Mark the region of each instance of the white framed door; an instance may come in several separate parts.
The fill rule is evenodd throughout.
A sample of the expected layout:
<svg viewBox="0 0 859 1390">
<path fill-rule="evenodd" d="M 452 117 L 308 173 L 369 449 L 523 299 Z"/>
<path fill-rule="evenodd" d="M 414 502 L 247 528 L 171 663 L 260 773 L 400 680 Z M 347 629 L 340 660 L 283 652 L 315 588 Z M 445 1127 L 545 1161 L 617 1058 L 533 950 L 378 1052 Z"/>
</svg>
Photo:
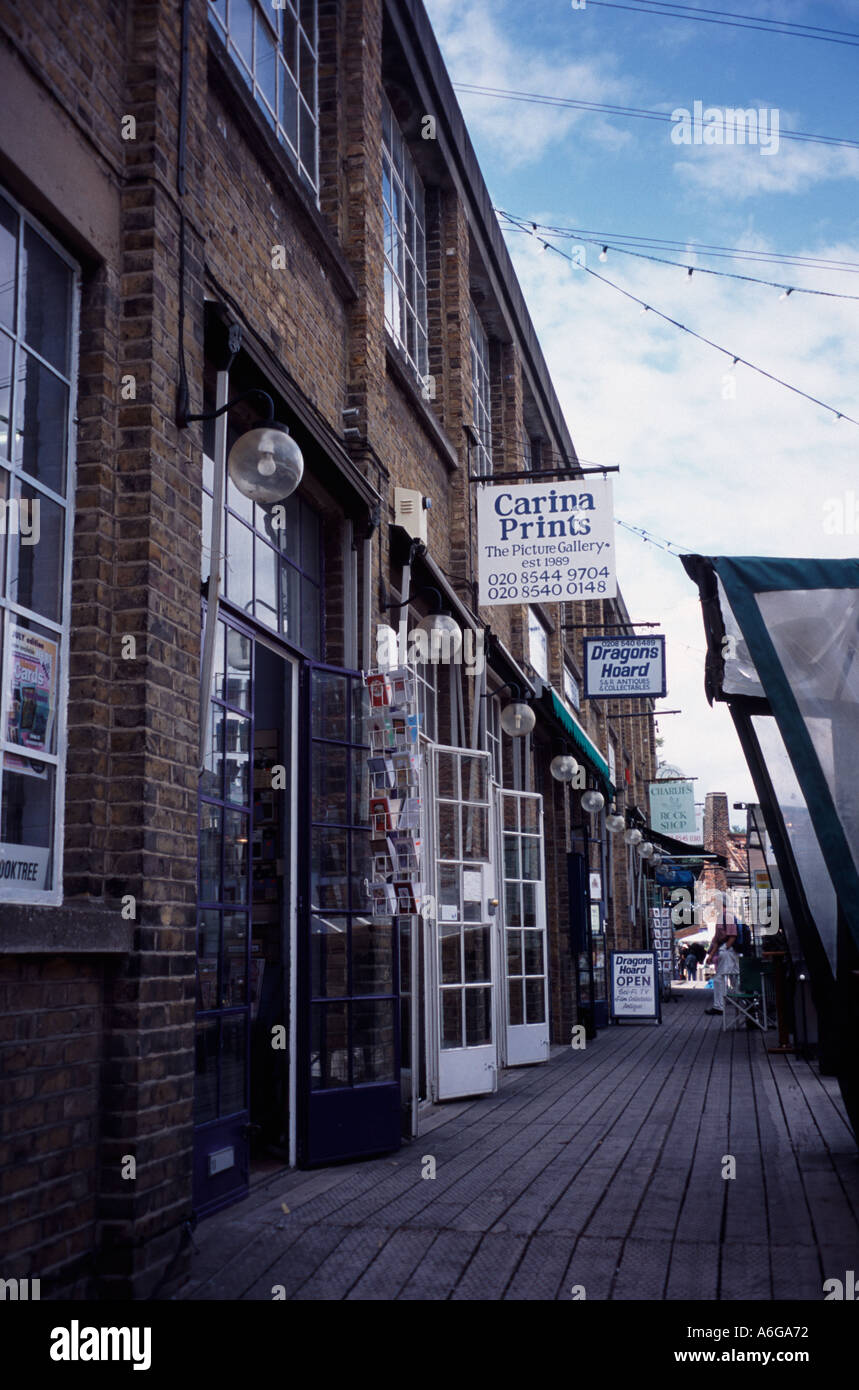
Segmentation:
<svg viewBox="0 0 859 1390">
<path fill-rule="evenodd" d="M 428 957 L 429 997 L 433 1002 L 430 1035 L 433 1044 L 436 1099 L 448 1099 L 491 1092 L 496 1089 L 498 1058 L 495 993 L 497 967 L 490 904 L 494 896 L 489 754 L 436 746 L 431 749 L 429 809 L 430 841 L 426 860 L 432 864 L 435 913 L 431 926 Z"/>
<path fill-rule="evenodd" d="M 503 876 L 499 922 L 499 953 L 502 961 L 499 1018 L 503 1036 L 502 1059 L 506 1067 L 545 1061 L 549 1055 L 547 936 L 542 795 L 496 789 L 500 872 Z"/>
</svg>

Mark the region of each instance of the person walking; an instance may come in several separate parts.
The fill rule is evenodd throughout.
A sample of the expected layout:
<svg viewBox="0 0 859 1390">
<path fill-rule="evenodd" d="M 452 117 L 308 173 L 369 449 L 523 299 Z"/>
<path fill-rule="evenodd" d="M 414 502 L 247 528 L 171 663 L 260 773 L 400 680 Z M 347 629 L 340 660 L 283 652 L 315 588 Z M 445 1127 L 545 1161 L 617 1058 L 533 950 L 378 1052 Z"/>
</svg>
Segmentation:
<svg viewBox="0 0 859 1390">
<path fill-rule="evenodd" d="M 724 999 L 729 979 L 736 979 L 739 971 L 739 960 L 734 948 L 737 937 L 737 929 L 733 923 L 722 923 L 717 926 L 711 942 L 705 964 L 716 962 L 716 970 L 714 984 L 714 997 L 713 1006 L 705 1010 L 706 1014 L 724 1014 Z"/>
<path fill-rule="evenodd" d="M 686 975 L 688 960 L 688 949 L 685 945 L 681 945 L 678 953 L 677 978 L 682 982 Z"/>
<path fill-rule="evenodd" d="M 699 962 L 694 946 L 689 946 L 684 962 L 688 983 L 695 983 L 697 975 L 697 970 Z"/>
</svg>

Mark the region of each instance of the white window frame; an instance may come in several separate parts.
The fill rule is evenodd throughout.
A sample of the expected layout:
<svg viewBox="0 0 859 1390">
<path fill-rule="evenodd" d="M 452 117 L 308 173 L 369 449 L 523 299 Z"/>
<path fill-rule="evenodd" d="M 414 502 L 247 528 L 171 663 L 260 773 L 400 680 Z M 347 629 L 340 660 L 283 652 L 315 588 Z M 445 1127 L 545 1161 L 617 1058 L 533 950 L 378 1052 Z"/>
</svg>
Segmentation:
<svg viewBox="0 0 859 1390">
<path fill-rule="evenodd" d="M 482 702 L 484 706 L 484 749 L 492 754 L 491 770 L 493 779 L 498 786 L 504 787 L 504 767 L 502 733 L 500 721 L 501 705 L 499 696 L 490 690 Z"/>
<path fill-rule="evenodd" d="M 385 322 L 388 333 L 404 354 L 425 388 L 428 381 L 428 327 L 426 273 L 426 222 L 424 186 L 387 96 L 383 93 L 383 137 L 382 142 L 384 245 L 384 278 Z M 409 346 L 410 328 L 414 335 L 414 351 Z M 412 294 L 409 289 L 410 278 L 415 286 Z"/>
<path fill-rule="evenodd" d="M 476 472 L 480 475 L 490 475 L 493 471 L 491 413 L 491 380 L 488 336 L 474 303 L 470 301 L 470 347 L 472 378 L 473 426 L 476 437 Z"/>
<path fill-rule="evenodd" d="M 565 661 L 563 669 L 563 689 L 564 699 L 571 708 L 576 713 L 580 712 L 581 704 L 581 693 L 580 682 L 568 662 Z M 576 695 L 575 701 L 568 690 L 568 680 L 572 682 L 575 688 Z"/>
<path fill-rule="evenodd" d="M 22 757 L 22 746 L 5 741 L 6 693 L 11 682 L 9 633 L 9 620 L 17 614 L 58 636 L 60 670 L 56 690 L 56 754 L 30 752 L 30 757 L 55 769 L 53 833 L 50 885 L 45 889 L 36 889 L 9 882 L 9 893 L 4 880 L 0 880 L 0 903 L 60 906 L 63 901 L 66 767 L 70 645 L 73 530 L 76 492 L 76 438 L 75 421 L 77 409 L 81 273 L 80 266 L 33 215 L 2 186 L 2 196 L 19 216 L 16 272 L 18 283 L 14 335 L 4 328 L 13 341 L 12 384 L 17 381 L 19 353 L 25 350 L 68 386 L 68 403 L 65 496 L 61 496 L 21 468 L 13 466 L 11 453 L 2 461 L 12 479 L 17 477 L 63 509 L 65 516 L 61 624 L 10 600 L 8 583 L 11 549 L 7 535 L 5 592 L 0 601 L 3 624 L 3 651 L 0 722 L 0 752 Z M 24 227 L 28 225 L 72 271 L 69 332 L 69 373 L 67 377 L 27 345 L 22 329 L 22 283 L 19 272 L 23 247 Z M 15 428 L 16 404 L 12 401 L 10 428 Z M 2 795 L 2 778 L 0 774 L 0 799 Z"/>
<path fill-rule="evenodd" d="M 271 0 L 266 4 L 259 0 L 219 0 L 208 4 L 210 22 L 224 44 L 229 56 L 252 93 L 255 102 L 310 188 L 318 205 L 319 191 L 319 113 L 318 90 L 319 57 L 318 36 L 318 0 L 313 0 L 313 32 L 309 34 L 300 21 L 300 0 Z M 258 77 L 257 60 L 257 32 L 260 24 L 275 47 L 275 110 L 271 107 Z M 252 10 L 251 67 L 231 36 L 231 20 L 234 6 Z M 303 38 L 307 40 L 313 58 L 312 109 L 302 93 L 299 72 Z M 293 64 L 288 61 L 283 48 L 284 14 L 288 14 L 296 24 L 297 57 Z M 294 140 L 283 120 L 282 93 L 290 87 L 295 88 L 296 120 Z M 314 146 L 312 164 L 307 164 L 301 153 L 302 110 L 312 122 Z"/>
<path fill-rule="evenodd" d="M 529 606 L 528 611 L 528 648 L 530 665 L 545 682 L 549 683 L 550 655 L 550 632 L 546 625 L 535 610 Z M 534 635 L 540 632 L 545 643 L 545 669 L 534 660 L 535 652 Z M 539 652 L 542 659 L 543 650 Z"/>
</svg>

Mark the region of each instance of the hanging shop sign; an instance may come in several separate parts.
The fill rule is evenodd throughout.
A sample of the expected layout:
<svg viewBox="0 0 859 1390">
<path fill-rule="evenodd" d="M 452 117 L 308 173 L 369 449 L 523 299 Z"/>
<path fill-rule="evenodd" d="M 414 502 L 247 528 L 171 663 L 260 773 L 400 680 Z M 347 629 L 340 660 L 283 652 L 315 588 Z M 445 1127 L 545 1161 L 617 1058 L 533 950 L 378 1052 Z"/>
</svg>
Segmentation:
<svg viewBox="0 0 859 1390">
<path fill-rule="evenodd" d="M 576 599 L 609 599 L 617 596 L 612 489 L 611 479 L 591 477 L 564 482 L 532 483 L 510 486 L 483 486 L 478 490 L 477 503 L 480 607 L 537 601 L 566 602 Z"/>
<path fill-rule="evenodd" d="M 611 951 L 610 956 L 610 1014 L 613 1019 L 656 1020 L 661 1021 L 661 1013 L 658 960 L 656 951 Z"/>
<path fill-rule="evenodd" d="M 696 812 L 693 782 L 681 780 L 657 780 L 649 783 L 649 798 L 650 826 L 656 833 L 671 837 L 687 844 L 701 844 L 697 832 Z"/>
<path fill-rule="evenodd" d="M 586 699 L 642 697 L 662 698 L 666 695 L 665 636 L 659 635 L 646 637 L 624 634 L 623 635 L 589 636 L 584 638 L 584 693 Z"/>
</svg>

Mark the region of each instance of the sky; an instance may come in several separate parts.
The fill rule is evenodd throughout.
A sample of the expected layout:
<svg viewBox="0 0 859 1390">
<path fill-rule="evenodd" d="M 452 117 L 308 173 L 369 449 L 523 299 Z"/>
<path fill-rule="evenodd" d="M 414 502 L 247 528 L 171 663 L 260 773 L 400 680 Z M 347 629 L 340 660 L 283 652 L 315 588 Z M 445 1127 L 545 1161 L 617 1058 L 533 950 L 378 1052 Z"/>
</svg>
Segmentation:
<svg viewBox="0 0 859 1390">
<path fill-rule="evenodd" d="M 627 256 L 612 248 L 600 263 L 600 245 L 545 235 L 552 248 L 584 255 L 586 265 L 651 306 L 729 350 L 729 358 L 656 318 L 519 230 L 504 233 L 579 458 L 621 466 L 614 478 L 615 517 L 681 549 L 709 555 L 855 557 L 859 532 L 859 428 L 731 360 L 735 354 L 859 421 L 859 300 L 799 294 L 800 286 L 859 297 L 859 149 L 784 138 L 785 130 L 858 141 L 856 59 L 850 45 L 758 32 L 595 3 L 575 9 L 569 0 L 424 0 L 453 81 L 666 113 L 703 107 L 762 109 L 771 152 L 756 144 L 676 144 L 677 124 L 456 92 L 494 205 L 527 222 L 585 230 L 605 239 L 642 236 L 681 244 L 663 255 L 697 272 Z M 668 694 L 659 707 L 683 712 L 660 720 L 661 757 L 696 779 L 696 798 L 721 790 L 731 802 L 757 799 L 726 706 L 708 707 L 703 691 L 704 635 L 696 589 L 674 553 L 617 527 L 618 580 L 633 621 L 659 621 L 667 637 Z M 685 0 L 689 9 L 780 19 L 859 36 L 859 1 Z M 705 256 L 694 244 L 854 263 L 851 270 L 803 268 Z M 705 266 L 777 282 L 777 288 L 702 273 Z"/>
</svg>

